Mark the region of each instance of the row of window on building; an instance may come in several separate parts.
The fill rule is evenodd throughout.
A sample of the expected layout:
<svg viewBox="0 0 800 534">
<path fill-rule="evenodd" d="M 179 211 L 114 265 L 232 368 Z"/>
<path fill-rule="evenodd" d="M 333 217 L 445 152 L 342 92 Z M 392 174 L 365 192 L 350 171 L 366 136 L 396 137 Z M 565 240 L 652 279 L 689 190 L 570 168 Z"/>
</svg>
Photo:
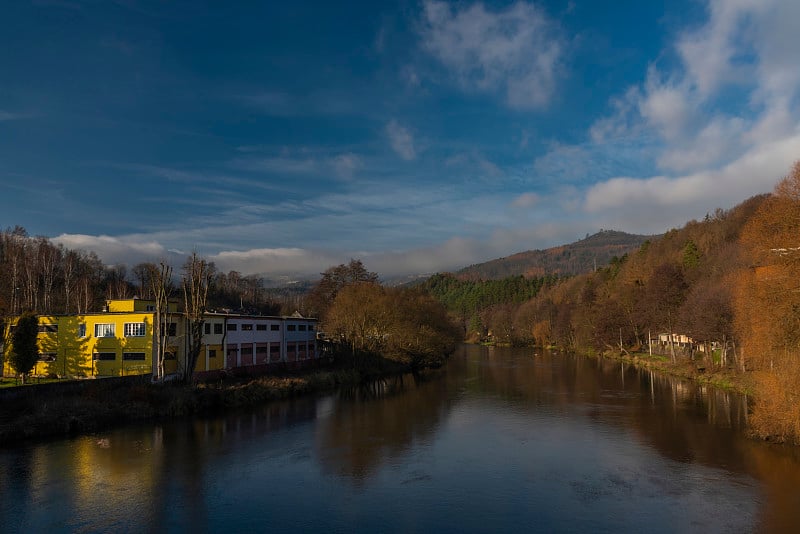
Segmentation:
<svg viewBox="0 0 800 534">
<path fill-rule="evenodd" d="M 269 331 L 280 331 L 280 324 L 250 323 L 232 323 L 227 323 L 227 331 L 238 331 L 240 326 L 242 331 L 254 331 L 267 331 L 269 326 Z M 124 323 L 124 337 L 144 337 L 146 333 L 146 323 L 142 322 Z M 99 338 L 106 337 L 116 337 L 116 323 L 95 323 L 94 328 L 94 336 Z M 219 334 L 223 334 L 223 323 L 204 323 L 204 333 L 208 335 L 212 333 Z M 314 325 L 298 324 L 286 324 L 286 330 L 291 332 L 296 331 L 314 331 Z M 58 324 L 40 324 L 39 333 L 58 333 Z M 82 323 L 78 325 L 77 337 L 86 337 L 86 324 Z M 175 336 L 177 331 L 177 323 L 169 323 L 169 330 L 168 335 Z"/>
</svg>

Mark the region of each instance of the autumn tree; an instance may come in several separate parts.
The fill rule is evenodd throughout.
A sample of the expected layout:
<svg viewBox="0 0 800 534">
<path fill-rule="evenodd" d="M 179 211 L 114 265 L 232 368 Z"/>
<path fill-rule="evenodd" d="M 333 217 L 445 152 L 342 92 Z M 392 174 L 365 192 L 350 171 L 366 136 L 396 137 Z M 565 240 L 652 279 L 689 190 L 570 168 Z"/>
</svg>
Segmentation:
<svg viewBox="0 0 800 534">
<path fill-rule="evenodd" d="M 11 336 L 11 344 L 10 363 L 21 376 L 23 385 L 27 375 L 31 372 L 38 359 L 38 348 L 37 344 L 38 330 L 38 316 L 30 312 L 25 312 L 19 318 Z"/>
<path fill-rule="evenodd" d="M 364 365 L 372 358 L 380 357 L 399 362 L 414 368 L 418 368 L 441 364 L 449 353 L 453 351 L 461 333 L 450 320 L 444 307 L 433 298 L 420 291 L 406 288 L 385 288 L 374 282 L 359 282 L 346 285 L 339 290 L 329 309 L 326 326 L 329 335 L 345 347 L 357 365 Z"/>
<path fill-rule="evenodd" d="M 329 308 L 325 327 L 328 334 L 349 352 L 356 363 L 362 363 L 371 354 L 377 354 L 382 350 L 385 337 L 388 333 L 389 321 L 389 312 L 384 305 L 385 289 L 375 282 L 359 282 L 343 286 L 337 293 Z"/>
<path fill-rule="evenodd" d="M 321 274 L 322 278 L 313 288 L 306 299 L 307 314 L 324 320 L 328 310 L 341 290 L 348 285 L 362 282 L 371 283 L 378 283 L 378 273 L 368 271 L 361 260 L 351 259 L 349 263 L 328 268 Z"/>
<path fill-rule="evenodd" d="M 723 365 L 727 364 L 728 350 L 728 340 L 733 337 L 733 308 L 732 297 L 727 278 L 720 279 L 709 279 L 693 285 L 679 311 L 678 326 L 697 343 L 701 343 L 704 347 L 704 354 L 710 364 L 716 363 L 710 359 L 712 342 L 722 342 L 719 364 Z"/>
<path fill-rule="evenodd" d="M 388 307 L 391 317 L 389 335 L 387 339 L 387 353 L 389 357 L 408 365 L 415 369 L 441 365 L 447 356 L 453 352 L 462 335 L 461 329 L 451 321 L 444 307 L 432 297 L 419 290 L 403 288 L 391 288 L 386 293 L 387 301 L 384 305 Z"/>
<path fill-rule="evenodd" d="M 758 434 L 780 440 L 800 442 L 800 405 L 795 396 L 800 387 L 800 366 L 796 365 L 800 357 L 800 162 L 796 162 L 787 177 L 777 185 L 773 194 L 761 204 L 742 232 L 742 241 L 754 266 L 750 272 L 741 274 L 736 289 L 736 325 L 744 350 L 749 356 L 749 360 L 757 370 L 761 393 L 758 397 L 752 422 Z"/>
<path fill-rule="evenodd" d="M 656 268 L 646 285 L 646 292 L 647 304 L 652 314 L 653 323 L 658 327 L 666 329 L 670 335 L 670 349 L 672 361 L 677 361 L 671 334 L 675 333 L 675 327 L 677 319 L 677 314 L 685 298 L 688 287 L 681 268 L 671 263 L 663 263 Z"/>
</svg>

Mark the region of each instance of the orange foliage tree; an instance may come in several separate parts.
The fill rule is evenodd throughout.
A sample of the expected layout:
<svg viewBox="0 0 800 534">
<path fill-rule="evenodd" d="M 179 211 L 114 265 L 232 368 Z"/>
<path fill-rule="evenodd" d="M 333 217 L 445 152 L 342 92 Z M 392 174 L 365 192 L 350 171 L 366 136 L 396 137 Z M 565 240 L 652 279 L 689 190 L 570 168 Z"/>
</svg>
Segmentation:
<svg viewBox="0 0 800 534">
<path fill-rule="evenodd" d="M 777 185 L 773 194 L 763 203 L 743 229 L 741 240 L 753 266 L 748 272 L 740 274 L 736 286 L 735 310 L 738 335 L 748 360 L 748 366 L 757 371 L 759 390 L 753 421 L 754 430 L 759 436 L 800 443 L 800 163 L 796 162 L 789 174 Z"/>
</svg>

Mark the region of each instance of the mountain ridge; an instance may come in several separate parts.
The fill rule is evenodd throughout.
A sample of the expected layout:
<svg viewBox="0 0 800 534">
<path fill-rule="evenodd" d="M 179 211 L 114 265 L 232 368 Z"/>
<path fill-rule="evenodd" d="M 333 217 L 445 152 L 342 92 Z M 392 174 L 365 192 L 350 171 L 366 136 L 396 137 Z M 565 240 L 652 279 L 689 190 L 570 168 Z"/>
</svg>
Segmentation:
<svg viewBox="0 0 800 534">
<path fill-rule="evenodd" d="M 596 233 L 574 242 L 544 249 L 529 250 L 465 267 L 455 272 L 455 276 L 466 279 L 498 279 L 514 276 L 536 277 L 551 274 L 568 276 L 586 273 L 608 264 L 614 256 L 619 257 L 636 250 L 645 242 L 660 237 L 656 235 L 629 234 L 623 231 L 602 229 Z"/>
</svg>

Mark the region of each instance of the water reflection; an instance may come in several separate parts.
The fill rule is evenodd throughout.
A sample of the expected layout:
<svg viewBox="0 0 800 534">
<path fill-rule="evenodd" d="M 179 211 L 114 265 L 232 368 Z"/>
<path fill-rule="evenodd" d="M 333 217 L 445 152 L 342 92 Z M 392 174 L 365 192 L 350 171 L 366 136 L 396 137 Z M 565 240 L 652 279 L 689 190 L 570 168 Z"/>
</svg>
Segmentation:
<svg viewBox="0 0 800 534">
<path fill-rule="evenodd" d="M 292 530 L 419 530 L 498 531 L 534 525 L 543 530 L 632 530 L 789 531 L 800 524 L 800 451 L 748 440 L 745 432 L 749 401 L 745 397 L 669 378 L 614 361 L 579 358 L 564 353 L 464 346 L 443 370 L 423 376 L 406 375 L 319 397 L 272 403 L 221 417 L 130 427 L 96 435 L 0 451 L 0 515 L 3 531 L 167 531 Z"/>
<path fill-rule="evenodd" d="M 376 381 L 367 385 L 342 391 L 338 397 L 337 409 L 328 417 L 319 422 L 316 434 L 317 452 L 324 472 L 347 476 L 357 485 L 383 465 L 399 462 L 409 449 L 423 447 L 448 412 L 448 396 L 447 383 L 441 372 L 422 375 L 411 374 Z"/>
</svg>

